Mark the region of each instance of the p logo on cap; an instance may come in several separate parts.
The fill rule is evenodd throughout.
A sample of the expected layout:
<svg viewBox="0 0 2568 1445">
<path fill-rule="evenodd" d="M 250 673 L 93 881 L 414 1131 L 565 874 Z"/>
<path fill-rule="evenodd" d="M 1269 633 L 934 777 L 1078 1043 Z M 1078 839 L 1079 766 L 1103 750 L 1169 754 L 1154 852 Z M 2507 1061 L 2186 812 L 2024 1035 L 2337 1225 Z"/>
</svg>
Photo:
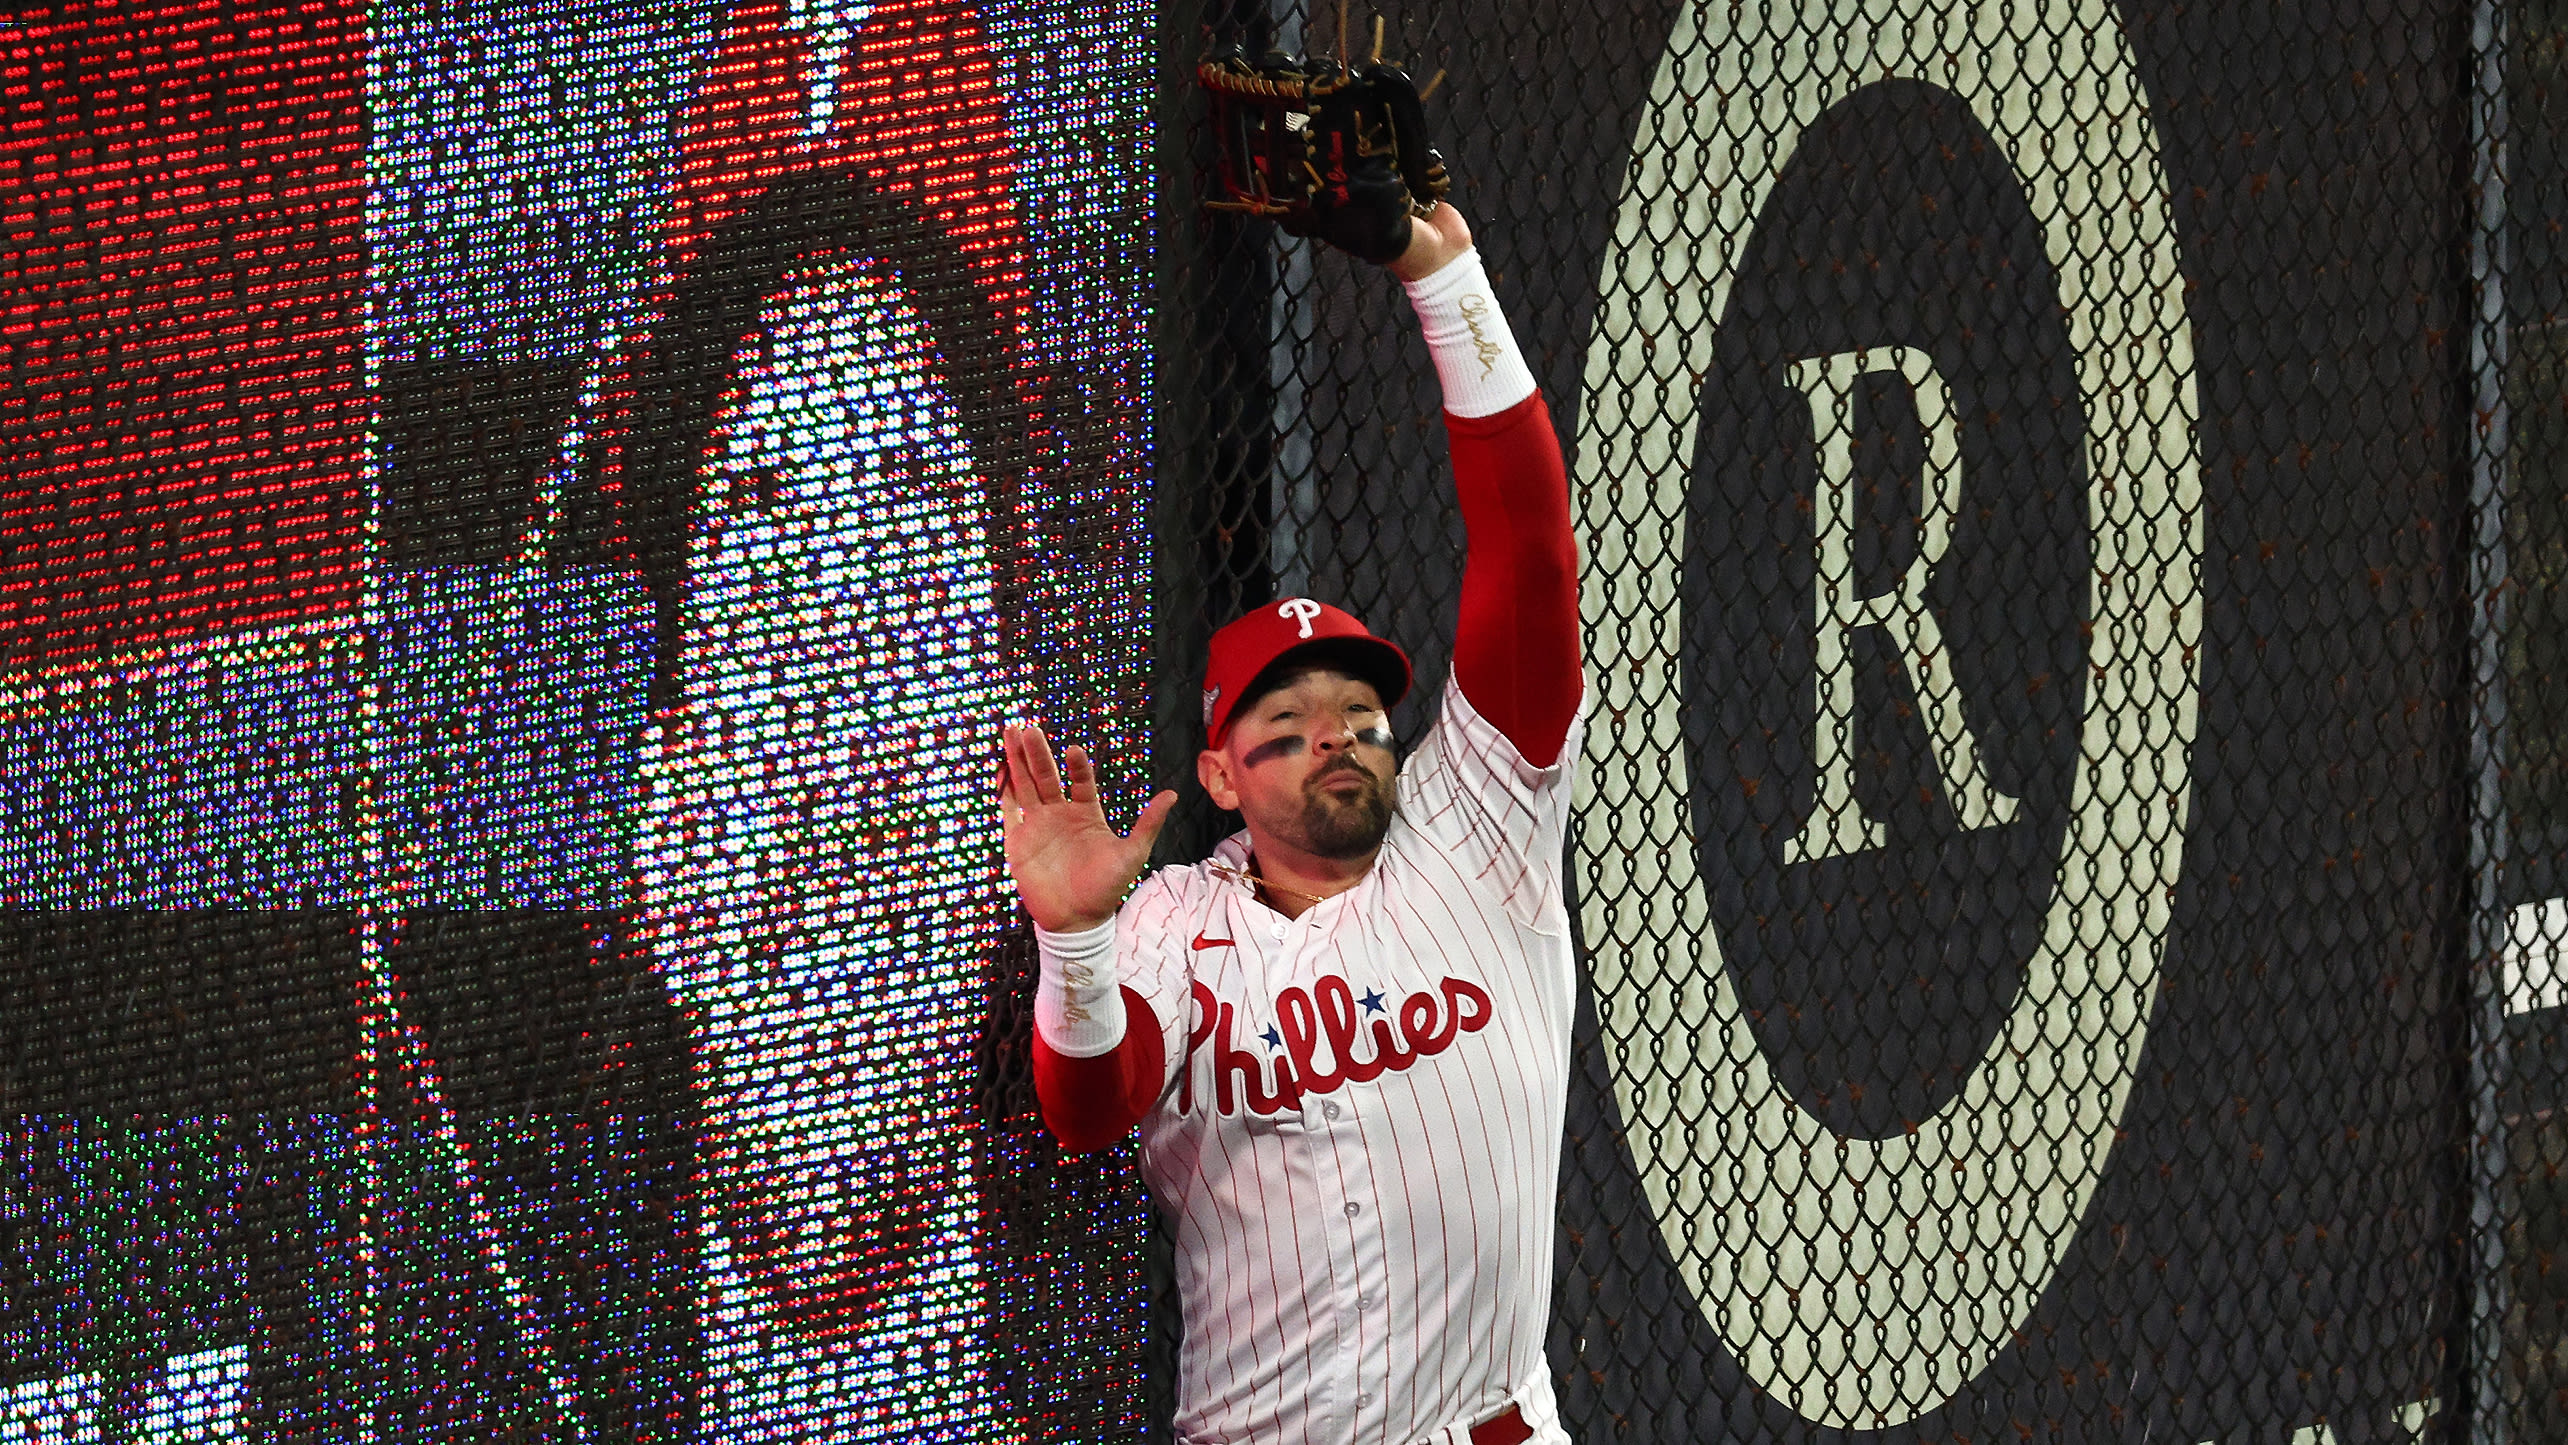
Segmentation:
<svg viewBox="0 0 2568 1445">
<path fill-rule="evenodd" d="M 1397 646 L 1372 634 L 1361 621 L 1342 609 L 1309 598 L 1293 597 L 1258 607 L 1220 629 L 1211 640 L 1203 690 L 1204 719 L 1210 746 L 1220 746 L 1241 699 L 1254 695 L 1267 673 L 1289 665 L 1323 665 L 1336 667 L 1373 684 L 1387 708 L 1406 694 L 1411 684 L 1411 662 Z"/>
</svg>

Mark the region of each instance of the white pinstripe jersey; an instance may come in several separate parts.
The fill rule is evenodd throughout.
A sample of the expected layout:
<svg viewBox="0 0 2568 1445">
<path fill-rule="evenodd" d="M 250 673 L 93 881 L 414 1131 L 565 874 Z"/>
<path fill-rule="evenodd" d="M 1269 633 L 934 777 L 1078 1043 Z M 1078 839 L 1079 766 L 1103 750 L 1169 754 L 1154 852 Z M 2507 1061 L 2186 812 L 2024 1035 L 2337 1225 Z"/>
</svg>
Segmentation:
<svg viewBox="0 0 2568 1445">
<path fill-rule="evenodd" d="M 1560 868 L 1581 724 L 1574 721 L 1554 767 L 1536 769 L 1448 683 L 1441 717 L 1399 774 L 1399 806 L 1374 866 L 1358 885 L 1289 921 L 1212 863 L 1155 872 L 1118 912 L 1118 974 L 1168 1022 L 1166 1088 L 1141 1125 L 1143 1172 L 1174 1225 L 1185 1328 L 1176 1430 L 1191 1445 L 1253 1441 L 1314 1445 L 1461 1445 L 1470 1425 L 1518 1404 L 1539 1441 L 1564 1444 L 1545 1363 L 1574 975 Z M 1236 867 L 1247 860 L 1245 834 L 1224 842 L 1212 861 Z"/>
</svg>

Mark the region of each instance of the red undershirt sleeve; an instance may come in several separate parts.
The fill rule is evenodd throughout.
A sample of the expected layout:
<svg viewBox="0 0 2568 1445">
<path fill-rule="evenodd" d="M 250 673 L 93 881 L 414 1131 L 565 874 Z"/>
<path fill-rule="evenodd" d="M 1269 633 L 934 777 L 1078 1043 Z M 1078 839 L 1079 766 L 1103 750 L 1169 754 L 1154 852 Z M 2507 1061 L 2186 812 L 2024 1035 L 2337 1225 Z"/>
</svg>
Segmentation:
<svg viewBox="0 0 2568 1445">
<path fill-rule="evenodd" d="M 1065 1152 L 1086 1152 L 1108 1147 L 1125 1137 L 1142 1119 L 1159 1093 L 1166 1064 L 1164 1027 L 1142 995 L 1128 986 L 1120 987 L 1127 1020 L 1123 1037 L 1111 1051 L 1090 1058 L 1060 1054 L 1049 1045 L 1039 1027 L 1034 1031 L 1033 1060 L 1037 1096 L 1045 1124 Z"/>
<path fill-rule="evenodd" d="M 1509 738 L 1526 760 L 1542 768 L 1556 762 L 1581 698 L 1577 563 L 1563 459 L 1547 408 L 1537 394 L 1488 417 L 1446 416 L 1459 502 L 1469 535 L 1454 655 L 1455 679 L 1478 712 Z"/>
</svg>

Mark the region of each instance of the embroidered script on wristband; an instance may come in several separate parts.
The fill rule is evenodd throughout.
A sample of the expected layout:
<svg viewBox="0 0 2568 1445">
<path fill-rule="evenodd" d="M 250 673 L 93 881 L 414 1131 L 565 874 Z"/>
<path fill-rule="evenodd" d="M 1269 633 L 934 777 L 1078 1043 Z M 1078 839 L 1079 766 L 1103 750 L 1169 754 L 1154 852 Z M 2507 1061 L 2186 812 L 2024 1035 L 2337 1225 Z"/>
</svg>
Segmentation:
<svg viewBox="0 0 2568 1445">
<path fill-rule="evenodd" d="M 1095 985 L 1096 975 L 1093 966 L 1081 961 L 1067 961 L 1063 967 L 1063 979 L 1066 993 L 1074 999 Z M 1065 999 L 1063 1014 L 1066 1020 L 1077 1022 L 1091 1021 L 1093 1016 L 1086 1004 Z"/>
<path fill-rule="evenodd" d="M 1474 351 L 1481 364 L 1481 374 L 1484 379 L 1490 376 L 1499 360 L 1505 355 L 1505 347 L 1488 333 L 1484 319 L 1495 307 L 1488 297 L 1475 293 L 1466 293 L 1457 303 L 1460 316 L 1471 335 Z"/>
</svg>

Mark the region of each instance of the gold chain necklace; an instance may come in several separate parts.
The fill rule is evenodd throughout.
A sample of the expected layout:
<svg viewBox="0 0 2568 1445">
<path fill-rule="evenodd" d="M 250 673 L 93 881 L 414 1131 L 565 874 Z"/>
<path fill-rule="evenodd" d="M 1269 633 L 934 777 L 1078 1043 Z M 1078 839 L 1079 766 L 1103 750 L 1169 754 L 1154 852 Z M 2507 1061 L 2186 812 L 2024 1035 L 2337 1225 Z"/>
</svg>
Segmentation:
<svg viewBox="0 0 2568 1445">
<path fill-rule="evenodd" d="M 1316 905 L 1335 895 L 1315 895 L 1283 885 L 1273 883 L 1260 875 L 1224 863 L 1210 862 L 1211 868 L 1248 884 L 1254 889 L 1263 889 L 1292 896 Z"/>
</svg>

